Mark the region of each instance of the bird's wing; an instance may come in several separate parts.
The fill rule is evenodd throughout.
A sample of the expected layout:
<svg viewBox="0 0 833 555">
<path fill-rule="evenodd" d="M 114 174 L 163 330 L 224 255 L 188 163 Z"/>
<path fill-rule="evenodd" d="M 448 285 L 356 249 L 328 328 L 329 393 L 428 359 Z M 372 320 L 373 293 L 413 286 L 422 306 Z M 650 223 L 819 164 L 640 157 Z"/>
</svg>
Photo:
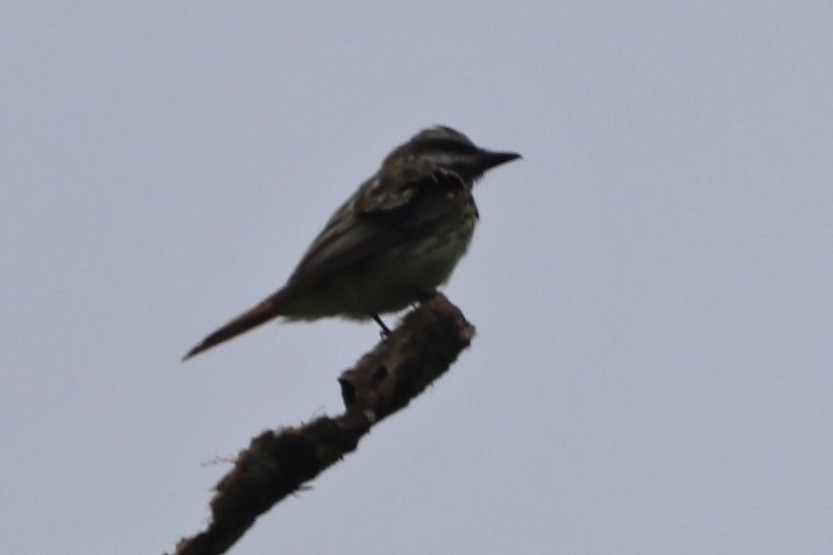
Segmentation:
<svg viewBox="0 0 833 555">
<path fill-rule="evenodd" d="M 293 288 L 316 284 L 379 253 L 409 240 L 417 230 L 439 216 L 436 207 L 439 203 L 430 203 L 434 208 L 427 209 L 425 199 L 450 188 L 457 190 L 464 188 L 463 180 L 456 174 L 426 163 L 418 164 L 411 163 L 382 172 L 361 186 L 354 196 L 336 212 L 305 254 L 292 275 L 287 286 Z"/>
</svg>

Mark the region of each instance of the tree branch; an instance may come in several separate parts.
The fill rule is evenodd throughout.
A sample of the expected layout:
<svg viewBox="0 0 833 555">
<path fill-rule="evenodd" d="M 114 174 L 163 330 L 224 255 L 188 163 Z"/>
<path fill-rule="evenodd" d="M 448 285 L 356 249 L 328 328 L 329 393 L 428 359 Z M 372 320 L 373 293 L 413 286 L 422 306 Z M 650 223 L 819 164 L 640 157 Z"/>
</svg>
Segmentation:
<svg viewBox="0 0 833 555">
<path fill-rule="evenodd" d="M 176 546 L 175 555 L 211 555 L 225 553 L 262 514 L 356 448 L 359 441 L 375 423 L 403 408 L 449 368 L 463 349 L 469 345 L 475 329 L 443 294 L 437 293 L 408 314 L 390 336 L 361 358 L 353 368 L 343 372 L 339 380 L 346 412 L 336 417 L 321 417 L 301 426 L 266 431 L 252 440 L 250 446 L 238 455 L 234 467 L 216 486 L 216 493 L 210 504 L 212 519 L 205 530 L 189 538 L 182 539 Z"/>
</svg>

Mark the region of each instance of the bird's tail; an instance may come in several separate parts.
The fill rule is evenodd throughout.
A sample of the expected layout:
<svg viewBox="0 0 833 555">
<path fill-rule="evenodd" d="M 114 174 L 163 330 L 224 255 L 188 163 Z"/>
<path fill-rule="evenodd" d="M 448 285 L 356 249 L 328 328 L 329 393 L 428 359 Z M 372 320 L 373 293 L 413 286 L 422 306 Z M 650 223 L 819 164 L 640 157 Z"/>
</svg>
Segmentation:
<svg viewBox="0 0 833 555">
<path fill-rule="evenodd" d="M 186 360 L 201 352 L 237 336 L 274 318 L 280 314 L 281 296 L 278 292 L 232 320 L 209 335 L 187 353 L 182 360 Z"/>
</svg>

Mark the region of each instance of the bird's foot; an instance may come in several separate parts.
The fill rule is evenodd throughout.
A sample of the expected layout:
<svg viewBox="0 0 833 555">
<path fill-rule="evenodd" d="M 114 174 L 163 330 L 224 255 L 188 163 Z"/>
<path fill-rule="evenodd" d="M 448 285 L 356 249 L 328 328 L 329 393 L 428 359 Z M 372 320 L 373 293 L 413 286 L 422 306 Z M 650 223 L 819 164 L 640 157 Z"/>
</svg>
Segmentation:
<svg viewBox="0 0 833 555">
<path fill-rule="evenodd" d="M 417 291 L 415 294 L 415 300 L 410 303 L 411 308 L 414 309 L 421 305 L 423 303 L 430 300 L 437 294 L 437 289 L 426 291 Z"/>
</svg>

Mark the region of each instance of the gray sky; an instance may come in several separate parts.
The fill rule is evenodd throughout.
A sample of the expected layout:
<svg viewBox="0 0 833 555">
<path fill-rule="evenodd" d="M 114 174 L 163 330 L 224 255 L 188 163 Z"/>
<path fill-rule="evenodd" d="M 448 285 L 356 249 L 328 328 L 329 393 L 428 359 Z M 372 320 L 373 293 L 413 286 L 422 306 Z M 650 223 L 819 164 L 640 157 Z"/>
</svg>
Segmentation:
<svg viewBox="0 0 833 555">
<path fill-rule="evenodd" d="M 446 290 L 480 332 L 451 373 L 404 412 L 381 425 L 350 457 L 260 520 L 232 553 L 442 553 L 827 554 L 833 552 L 833 295 L 833 188 L 833 5 L 829 2 L 410 2 L 291 3 L 290 2 L 5 2 L 0 9 L 0 307 L 0 476 L 0 550 L 4 553 L 160 553 L 205 524 L 210 489 L 229 465 L 210 461 L 232 456 L 260 431 L 341 410 L 336 377 L 379 338 L 376 327 L 339 321 L 267 326 L 182 365 L 178 359 L 196 340 L 281 285 L 330 214 L 377 166 L 388 150 L 428 124 L 449 123 L 486 147 L 520 151 L 526 159 L 492 172 L 476 189 L 482 220 L 471 249 Z"/>
</svg>

